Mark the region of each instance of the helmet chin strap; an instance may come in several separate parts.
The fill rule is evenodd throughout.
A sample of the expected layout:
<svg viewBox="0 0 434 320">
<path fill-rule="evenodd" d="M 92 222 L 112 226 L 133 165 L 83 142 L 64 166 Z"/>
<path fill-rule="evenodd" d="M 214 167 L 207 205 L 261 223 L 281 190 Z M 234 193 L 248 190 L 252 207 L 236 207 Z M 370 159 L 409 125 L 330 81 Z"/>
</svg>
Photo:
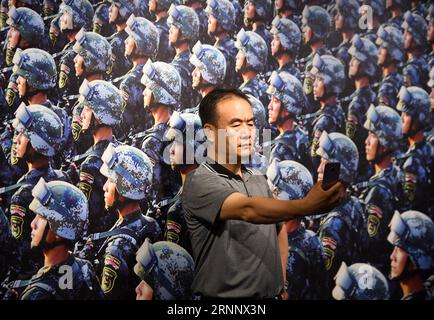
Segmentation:
<svg viewBox="0 0 434 320">
<path fill-rule="evenodd" d="M 70 245 L 71 243 L 71 241 L 63 238 L 56 240 L 50 243 L 49 244 L 46 240 L 48 233 L 49 229 L 49 224 L 47 223 L 45 227 L 43 235 L 37 247 L 38 247 L 43 251 L 47 251 L 52 249 L 58 246 L 63 245 Z"/>
<path fill-rule="evenodd" d="M 391 150 L 387 150 L 386 152 L 380 152 L 379 149 L 379 145 L 377 145 L 376 149 L 376 153 L 375 158 L 371 161 L 375 164 L 377 164 L 384 160 L 385 157 L 389 156 L 392 152 Z"/>
<path fill-rule="evenodd" d="M 389 277 L 391 280 L 403 281 L 415 276 L 416 275 L 420 273 L 420 270 L 414 269 L 416 270 L 410 270 L 410 265 L 411 261 L 409 256 L 408 255 L 407 260 L 404 269 L 401 274 L 395 277 L 392 277 L 390 274 Z"/>
</svg>

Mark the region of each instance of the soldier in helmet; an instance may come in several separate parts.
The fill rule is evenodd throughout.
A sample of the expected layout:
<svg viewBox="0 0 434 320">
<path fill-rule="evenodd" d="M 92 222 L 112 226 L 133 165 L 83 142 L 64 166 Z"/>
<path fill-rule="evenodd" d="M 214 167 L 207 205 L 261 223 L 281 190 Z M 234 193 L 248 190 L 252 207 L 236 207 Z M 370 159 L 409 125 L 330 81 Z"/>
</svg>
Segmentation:
<svg viewBox="0 0 434 320">
<path fill-rule="evenodd" d="M 407 12 L 404 17 L 404 22 L 401 24 L 404 31 L 404 47 L 408 57 L 405 65 L 403 69 L 404 81 L 406 86 L 417 86 L 425 89 L 429 72 L 429 67 L 423 54 L 426 46 L 427 30 L 427 22 L 419 15 Z"/>
<path fill-rule="evenodd" d="M 94 11 L 92 6 L 88 0 L 65 0 L 60 6 L 59 12 L 60 16 L 60 30 L 65 36 L 68 42 L 63 50 L 63 54 L 59 63 L 59 87 L 62 100 L 61 105 L 66 107 L 68 114 L 72 114 L 72 107 L 76 100 L 80 83 L 75 73 L 74 58 L 77 56 L 73 49 L 76 41 L 76 36 L 80 29 L 84 28 L 87 30 L 91 30 L 91 25 Z"/>
<path fill-rule="evenodd" d="M 316 77 L 310 73 L 312 66 L 313 59 L 316 54 L 320 55 L 332 54 L 326 47 L 326 40 L 330 32 L 331 20 L 330 16 L 326 10 L 318 6 L 305 6 L 302 16 L 302 28 L 304 44 L 310 47 L 311 53 L 303 60 L 305 67 L 304 91 L 308 99 L 308 106 L 306 113 L 315 112 L 319 107 L 318 102 L 314 100 L 313 88 L 313 84 Z"/>
<path fill-rule="evenodd" d="M 329 278 L 328 286 L 331 287 L 333 282 L 333 278 L 336 274 L 342 262 L 352 263 L 359 260 L 364 233 L 366 229 L 363 222 L 363 210 L 360 202 L 356 197 L 351 196 L 347 193 L 340 204 L 322 218 L 318 233 L 322 243 L 326 260 L 326 267 Z M 323 180 L 325 164 L 330 163 L 340 163 L 340 169 L 339 180 L 348 188 L 354 181 L 357 173 L 358 161 L 358 154 L 356 145 L 350 139 L 344 135 L 336 132 L 328 134 L 325 130 L 322 134 L 317 152 L 321 157 L 321 163 L 318 169 L 318 182 Z"/>
<path fill-rule="evenodd" d="M 129 70 L 131 69 L 132 65 L 131 61 L 125 56 L 125 41 L 129 34 L 125 30 L 126 26 L 126 22 L 130 15 L 136 12 L 136 6 L 133 0 L 110 0 L 111 5 L 109 9 L 109 23 L 116 26 L 116 31 L 109 39 L 112 49 L 114 62 L 113 65 L 112 75 L 115 83 L 119 80 L 118 78 L 125 74 Z"/>
<path fill-rule="evenodd" d="M 328 55 L 319 56 L 317 54 L 312 62 L 312 68 L 310 72 L 315 78 L 313 92 L 314 98 L 320 102 L 320 110 L 314 114 L 310 132 L 311 140 L 311 153 L 313 168 L 312 168 L 314 177 L 319 164 L 320 160 L 317 151 L 319 140 L 323 131 L 332 132 L 344 132 L 345 128 L 345 116 L 343 110 L 337 103 L 337 97 L 343 90 L 345 77 L 343 64 L 335 57 Z"/>
<path fill-rule="evenodd" d="M 427 142 L 424 133 L 427 127 L 432 125 L 430 116 L 431 112 L 431 105 L 428 93 L 424 90 L 418 87 L 402 87 L 399 93 L 399 101 L 396 109 L 401 112 L 404 138 L 407 138 L 410 146 L 406 153 L 400 157 L 399 162 L 405 176 L 404 189 L 405 201 L 407 202 L 404 208 L 415 210 L 424 210 L 431 217 L 434 213 L 432 212 L 434 202 L 432 194 L 426 195 L 425 190 L 431 190 L 433 181 L 433 149 Z"/>
<path fill-rule="evenodd" d="M 287 221 L 285 225 L 288 233 L 288 258 L 285 264 L 286 274 L 287 292 L 289 300 L 307 299 L 326 299 L 328 291 L 326 286 L 327 280 L 327 273 L 325 267 L 324 254 L 322 246 L 320 241 L 313 231 L 306 230 L 300 218 Z M 267 171 L 268 184 L 273 194 L 274 198 L 281 200 L 294 200 L 304 198 L 313 186 L 313 181 L 312 176 L 307 168 L 297 162 L 290 160 L 279 161 L 274 159 Z"/>
<path fill-rule="evenodd" d="M 177 2 L 174 0 L 149 0 L 149 11 L 151 15 L 155 15 L 155 21 L 154 23 L 158 30 L 160 36 L 159 47 L 157 57 L 157 61 L 161 61 L 169 63 L 171 62 L 175 54 L 174 48 L 170 45 L 169 40 L 169 31 L 170 27 L 167 21 L 169 16 L 168 12 L 170 5 Z"/>
<path fill-rule="evenodd" d="M 166 218 L 163 214 L 169 208 L 166 208 L 168 201 L 174 197 L 179 190 L 181 184 L 179 175 L 171 170 L 167 152 L 167 147 L 170 143 L 164 139 L 164 135 L 169 126 L 168 123 L 171 113 L 179 104 L 181 93 L 181 78 L 174 66 L 163 62 L 153 62 L 149 59 L 143 70 L 143 76 L 141 81 L 145 88 L 143 92 L 144 98 L 144 107 L 149 109 L 154 119 L 154 126 L 143 133 L 144 138 L 140 148 L 151 160 L 153 164 L 153 184 L 147 199 L 149 211 L 150 215 L 155 217 L 163 230 Z"/>
<path fill-rule="evenodd" d="M 377 269 L 369 264 L 363 263 L 356 263 L 348 267 L 344 261 L 335 277 L 335 286 L 332 292 L 332 295 L 335 300 L 389 300 L 390 296 L 388 282 L 384 275 Z"/>
<path fill-rule="evenodd" d="M 192 297 L 192 291 L 191 287 L 193 279 L 195 265 L 192 257 L 185 249 L 176 244 L 165 241 L 160 241 L 152 244 L 147 238 L 137 253 L 136 260 L 138 261 L 134 267 L 134 271 L 141 281 L 136 288 L 136 300 L 190 300 Z"/>
<path fill-rule="evenodd" d="M 276 0 L 274 3 L 276 13 L 279 18 L 285 18 L 290 20 L 296 24 L 297 26 L 301 26 L 301 22 L 298 15 L 298 11 L 300 8 L 298 1 L 294 0 Z"/>
<path fill-rule="evenodd" d="M 378 52 L 378 64 L 382 69 L 382 73 L 383 77 L 379 86 L 378 93 L 378 102 L 386 105 L 395 109 L 397 101 L 397 94 L 404 82 L 403 76 L 399 74 L 397 69 L 400 62 L 404 61 L 404 44 L 402 32 L 398 28 L 391 26 L 381 26 L 378 31 L 376 43 L 379 47 Z"/>
<path fill-rule="evenodd" d="M 199 36 L 198 40 L 205 44 L 211 44 L 212 38 L 211 40 L 210 36 L 207 31 L 208 29 L 208 16 L 204 9 L 205 9 L 207 0 L 182 0 L 182 4 L 189 7 L 194 10 L 197 15 L 199 19 L 200 25 L 199 32 Z"/>
<path fill-rule="evenodd" d="M 175 48 L 176 54 L 171 63 L 176 69 L 181 77 L 181 82 L 182 86 L 181 93 L 181 98 L 179 108 L 180 110 L 194 108 L 199 102 L 199 95 L 197 91 L 192 88 L 192 80 L 191 75 L 195 67 L 190 62 L 191 53 L 189 47 L 199 39 L 199 18 L 193 9 L 182 5 L 180 6 L 176 6 L 172 4 L 169 10 L 169 15 L 168 22 L 170 27 L 169 34 L 169 43 Z"/>
<path fill-rule="evenodd" d="M 270 84 L 267 91 L 270 97 L 270 103 L 268 106 L 268 120 L 271 125 L 276 125 L 279 131 L 279 136 L 275 138 L 273 142 L 269 161 L 270 163 L 274 160 L 280 161 L 287 160 L 293 160 L 301 163 L 310 170 L 312 166 L 309 152 L 310 146 L 308 134 L 301 127 L 296 124 L 296 116 L 301 114 L 306 105 L 306 98 L 304 94 L 302 84 L 298 79 L 286 72 L 282 72 L 278 73 L 274 71 L 270 79 Z"/>
<path fill-rule="evenodd" d="M 379 28 L 381 24 L 384 20 L 385 14 L 385 0 L 363 0 L 360 9 L 360 15 L 362 23 L 365 28 L 359 33 L 360 37 L 365 38 L 369 40 L 373 43 L 375 43 L 377 38 L 377 33 Z"/>
<path fill-rule="evenodd" d="M 89 233 L 101 232 L 107 230 L 113 225 L 116 220 L 116 214 L 113 212 L 108 212 L 104 209 L 103 198 L 103 187 L 106 180 L 99 170 L 103 163 L 101 157 L 105 149 L 111 142 L 117 145 L 118 143 L 113 135 L 113 127 L 119 124 L 121 120 L 123 99 L 119 91 L 115 86 L 108 82 L 101 80 L 96 80 L 89 82 L 85 79 L 79 90 L 80 95 L 79 100 L 79 105 L 81 109 L 81 114 L 82 130 L 87 131 L 92 135 L 94 143 L 85 153 L 75 157 L 73 160 L 78 163 L 81 162 L 79 173 L 79 180 L 78 187 L 85 195 L 89 202 Z"/>
<path fill-rule="evenodd" d="M 372 79 L 375 77 L 377 69 L 377 47 L 369 40 L 355 35 L 352 40 L 352 45 L 347 52 L 351 57 L 348 76 L 354 81 L 356 90 L 350 96 L 351 100 L 348 107 L 346 126 L 346 135 L 353 140 L 357 147 L 360 157 L 358 172 L 359 173 L 358 180 L 367 180 L 371 175 L 371 171 L 365 157 L 365 148 L 364 143 L 367 136 L 367 132 L 363 126 L 366 119 L 366 113 L 370 104 L 376 104 L 376 95 L 372 89 L 370 84 Z"/>
<path fill-rule="evenodd" d="M 104 186 L 104 200 L 106 208 L 115 209 L 118 215 L 118 220 L 109 231 L 90 235 L 86 244 L 80 255 L 89 259 L 94 258 L 98 267 L 97 275 L 101 277 L 101 286 L 107 298 L 111 300 L 122 299 L 134 299 L 134 289 L 139 282 L 133 271 L 134 256 L 140 245 L 146 238 L 150 238 L 153 242 L 161 239 L 161 231 L 156 221 L 152 218 L 143 215 L 140 208 L 140 201 L 144 199 L 148 190 L 152 183 L 152 162 L 140 149 L 125 145 L 115 146 L 110 143 L 101 158 L 103 163 L 99 171 L 106 179 Z"/>
<path fill-rule="evenodd" d="M 31 235 L 30 224 L 34 217 L 34 213 L 28 208 L 32 200 L 31 191 L 41 177 L 47 181 L 58 180 L 69 181 L 68 177 L 61 171 L 53 170 L 49 159 L 56 155 L 61 147 L 62 139 L 62 123 L 56 113 L 48 108 L 41 105 L 28 105 L 22 104 L 17 110 L 13 124 L 14 129 L 19 133 L 15 136 L 16 144 L 16 157 L 24 160 L 28 167 L 28 171 L 19 179 L 17 183 L 2 190 L 2 192 L 14 192 L 11 198 L 9 210 L 11 235 L 14 239 L 14 244 L 10 250 L 14 252 L 8 280 L 23 279 L 29 278 L 42 266 L 43 258 L 40 250 L 30 250 Z M 11 289 L 15 289 L 12 285 Z"/>
<path fill-rule="evenodd" d="M 109 15 L 110 1 L 108 0 L 103 0 L 98 6 L 95 10 L 95 14 L 93 18 L 93 27 L 92 31 L 101 35 L 105 37 L 108 37 L 112 35 L 115 31 L 115 26 L 109 23 Z"/>
<path fill-rule="evenodd" d="M 193 47 L 190 59 L 191 64 L 195 67 L 192 74 L 192 87 L 200 92 L 202 98 L 215 89 L 223 86 L 226 72 L 226 60 L 224 55 L 214 46 L 203 44 L 199 41 Z M 194 113 L 198 114 L 198 106 L 194 109 Z"/>
<path fill-rule="evenodd" d="M 152 117 L 148 110 L 143 109 L 143 93 L 144 87 L 140 82 L 142 75 L 143 68 L 148 59 L 155 59 L 158 51 L 159 41 L 159 34 L 157 29 L 152 22 L 144 18 L 138 17 L 131 15 L 127 22 L 127 26 L 125 30 L 128 34 L 128 38 L 125 41 L 125 55 L 132 61 L 133 65 L 132 69 L 123 76 L 119 87 L 125 103 L 125 110 L 123 110 L 122 121 L 121 125 L 124 135 L 130 136 L 148 129 L 152 126 Z"/>
<path fill-rule="evenodd" d="M 250 94 L 261 101 L 264 105 L 268 105 L 268 100 L 266 93 L 267 86 L 265 82 L 259 78 L 259 74 L 265 70 L 267 62 L 267 45 L 263 38 L 253 31 L 245 31 L 242 28 L 237 35 L 236 46 L 238 50 L 235 67 L 236 71 L 242 76 L 243 82 L 239 88 L 243 93 Z"/>
<path fill-rule="evenodd" d="M 294 66 L 294 62 L 298 54 L 301 41 L 301 33 L 299 27 L 292 21 L 286 18 L 279 18 L 277 17 L 273 20 L 271 32 L 273 36 L 273 39 L 271 43 L 271 54 L 276 59 L 279 66 L 277 70 L 278 72 L 285 71 L 294 76 L 301 81 L 302 81 L 300 70 Z"/>
<path fill-rule="evenodd" d="M 430 68 L 434 68 L 434 5 L 431 5 L 429 9 L 429 15 L 427 16 L 428 24 L 427 38 L 428 44 L 431 48 L 431 52 L 428 54 L 427 58 Z"/>
<path fill-rule="evenodd" d="M 183 183 L 189 172 L 195 170 L 202 159 L 206 148 L 205 141 L 205 136 L 203 132 L 199 116 L 195 114 L 185 113 L 181 114 L 175 111 L 172 115 L 169 121 L 169 129 L 165 135 L 166 140 L 171 142 L 170 149 L 170 163 L 173 171 L 180 173 Z M 183 247 L 189 252 L 191 252 L 191 246 L 187 227 L 185 219 L 185 212 L 182 206 L 181 194 L 183 189 L 181 185 L 180 191 L 170 201 L 170 206 L 167 212 L 167 220 L 166 227 L 164 231 L 164 239 L 177 244 Z"/>
<path fill-rule="evenodd" d="M 401 184 L 402 176 L 401 170 L 393 163 L 393 157 L 398 149 L 400 140 L 402 139 L 402 126 L 399 114 L 391 108 L 386 106 L 381 106 L 375 107 L 371 105 L 367 113 L 366 120 L 363 127 L 368 131 L 368 136 L 365 143 L 366 147 L 365 157 L 374 166 L 375 174 L 365 183 L 360 183 L 359 189 L 362 190 L 359 198 L 363 201 L 365 209 L 364 213 L 368 237 L 364 247 L 363 260 L 371 264 L 385 274 L 388 269 L 388 261 L 383 252 L 390 252 L 390 247 L 386 240 L 388 232 L 388 225 L 393 215 L 394 210 L 398 209 L 399 204 L 398 201 L 402 188 Z"/>
<path fill-rule="evenodd" d="M 407 10 L 408 6 L 409 5 L 408 0 L 386 0 L 385 8 L 390 17 L 387 21 L 386 23 L 387 25 L 396 27 L 396 28 L 400 29 L 404 19 L 403 14 Z"/>
<path fill-rule="evenodd" d="M 50 40 L 51 43 L 50 48 L 52 53 L 57 53 L 62 51 L 65 46 L 67 42 L 67 40 L 65 36 L 66 35 L 61 32 L 60 25 L 60 21 L 61 15 L 58 15 L 52 19 L 48 28 L 48 33 Z"/>
<path fill-rule="evenodd" d="M 395 247 L 390 257 L 391 263 L 390 278 L 399 280 L 403 295 L 402 300 L 432 300 L 433 298 L 429 291 L 424 286 L 424 282 L 431 273 L 433 268 L 434 234 L 434 223 L 428 216 L 418 211 L 411 210 L 403 213 L 395 212 L 390 225 L 390 233 L 387 240 Z"/>
<path fill-rule="evenodd" d="M 31 247 L 42 249 L 44 256 L 44 266 L 28 281 L 23 281 L 27 286 L 21 295 L 21 300 L 72 300 L 76 299 L 89 300 L 105 299 L 90 261 L 75 258 L 70 252 L 75 242 L 83 237 L 88 215 L 88 204 L 85 196 L 77 187 L 62 181 L 56 181 L 46 182 L 42 176 L 32 191 L 32 201 L 28 207 L 36 214 L 31 224 L 32 234 Z M 69 274 L 71 283 L 63 283 L 62 279 L 66 270 Z"/>
<path fill-rule="evenodd" d="M 237 51 L 234 41 L 231 36 L 233 31 L 235 30 L 235 9 L 233 4 L 228 0 L 208 0 L 205 10 L 208 14 L 208 33 L 215 41 L 214 46 L 224 54 L 226 61 L 226 74 L 223 87 L 232 88 L 238 87 L 241 83 L 240 75 L 235 72 L 235 62 Z"/>
</svg>

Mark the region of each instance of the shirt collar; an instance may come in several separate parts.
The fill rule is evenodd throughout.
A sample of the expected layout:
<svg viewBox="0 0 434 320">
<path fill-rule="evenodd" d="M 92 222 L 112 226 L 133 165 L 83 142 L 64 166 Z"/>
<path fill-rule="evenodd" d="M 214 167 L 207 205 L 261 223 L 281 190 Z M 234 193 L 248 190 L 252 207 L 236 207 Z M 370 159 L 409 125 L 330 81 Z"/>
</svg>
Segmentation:
<svg viewBox="0 0 434 320">
<path fill-rule="evenodd" d="M 212 172 L 229 179 L 233 178 L 238 179 L 242 179 L 239 175 L 234 173 L 226 168 L 222 165 L 218 163 L 214 160 L 208 157 L 207 157 L 206 161 L 202 163 L 208 170 L 212 171 Z M 249 168 L 244 165 L 241 165 L 241 171 L 250 175 L 253 175 L 253 171 Z"/>
</svg>

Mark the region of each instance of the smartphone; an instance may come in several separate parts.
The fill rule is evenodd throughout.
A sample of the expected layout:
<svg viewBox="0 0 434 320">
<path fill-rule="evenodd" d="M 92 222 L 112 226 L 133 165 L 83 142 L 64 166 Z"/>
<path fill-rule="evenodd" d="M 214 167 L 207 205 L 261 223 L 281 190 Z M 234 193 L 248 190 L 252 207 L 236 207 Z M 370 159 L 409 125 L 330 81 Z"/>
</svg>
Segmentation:
<svg viewBox="0 0 434 320">
<path fill-rule="evenodd" d="M 340 167 L 340 163 L 328 163 L 325 165 L 323 178 L 322 185 L 323 190 L 327 190 L 337 183 L 339 179 Z"/>
</svg>

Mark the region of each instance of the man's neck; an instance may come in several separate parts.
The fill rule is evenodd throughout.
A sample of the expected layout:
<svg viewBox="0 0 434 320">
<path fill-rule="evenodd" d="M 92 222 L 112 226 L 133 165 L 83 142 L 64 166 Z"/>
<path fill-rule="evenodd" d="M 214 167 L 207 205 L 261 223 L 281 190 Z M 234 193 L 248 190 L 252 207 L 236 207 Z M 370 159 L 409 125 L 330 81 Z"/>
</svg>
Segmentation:
<svg viewBox="0 0 434 320">
<path fill-rule="evenodd" d="M 215 86 L 206 86 L 204 87 L 203 87 L 199 90 L 202 97 L 203 98 L 216 88 Z"/>
<path fill-rule="evenodd" d="M 424 140 L 424 134 L 423 130 L 420 130 L 412 136 L 411 135 L 408 139 L 410 145 L 413 145 L 420 142 Z"/>
<path fill-rule="evenodd" d="M 235 164 L 228 163 L 231 161 L 227 161 L 230 159 L 227 159 L 228 155 L 226 154 L 220 155 L 215 152 L 213 156 L 209 156 L 209 158 L 213 160 L 217 163 L 224 167 L 231 172 L 240 176 L 242 176 L 241 166 L 242 165 L 237 163 Z"/>
<path fill-rule="evenodd" d="M 370 83 L 369 78 L 368 76 L 364 76 L 355 80 L 355 85 L 356 89 L 364 88 L 369 86 Z"/>
<path fill-rule="evenodd" d="M 294 120 L 291 118 L 289 118 L 280 125 L 279 124 L 278 129 L 281 134 L 287 131 L 291 131 L 290 132 L 294 131 Z"/>
<path fill-rule="evenodd" d="M 229 35 L 227 32 L 221 32 L 220 34 L 215 36 L 216 42 L 223 41 L 230 36 Z"/>
<path fill-rule="evenodd" d="M 324 100 L 320 100 L 320 106 L 322 110 L 325 106 L 333 105 L 336 104 L 337 98 L 336 100 L 336 96 L 331 96 L 329 97 Z"/>
<path fill-rule="evenodd" d="M 103 80 L 103 75 L 99 73 L 93 73 L 95 74 L 88 75 L 86 78 L 89 82 L 95 80 Z"/>
<path fill-rule="evenodd" d="M 98 143 L 99 141 L 108 140 L 112 138 L 113 136 L 113 132 L 111 127 L 105 126 L 103 127 L 101 127 L 95 130 L 94 135 L 93 133 L 94 144 Z"/>
<path fill-rule="evenodd" d="M 402 11 L 401 10 L 398 6 L 397 8 L 394 8 L 391 12 L 392 19 L 393 18 L 401 16 Z"/>
<path fill-rule="evenodd" d="M 340 34 L 342 34 L 342 38 L 344 43 L 350 42 L 353 36 L 354 36 L 354 32 L 352 31 L 344 31 Z"/>
<path fill-rule="evenodd" d="M 26 162 L 28 167 L 28 172 L 32 171 L 34 169 L 38 169 L 42 167 L 47 166 L 49 162 L 49 159 L 46 157 L 40 157 L 39 159 L 33 162 Z"/>
<path fill-rule="evenodd" d="M 412 50 L 408 50 L 407 54 L 408 58 L 408 60 L 412 59 L 413 58 L 417 58 L 421 56 L 421 51 L 418 49 L 410 49 Z"/>
<path fill-rule="evenodd" d="M 257 73 L 251 70 L 248 70 L 246 71 L 241 74 L 243 81 L 243 83 L 248 81 L 249 80 L 253 80 L 255 78 L 256 74 Z"/>
<path fill-rule="evenodd" d="M 75 37 L 78 32 L 77 31 L 74 31 L 66 33 L 66 37 L 67 37 L 69 43 L 71 43 L 75 42 Z"/>
<path fill-rule="evenodd" d="M 44 266 L 53 266 L 61 264 L 67 260 L 69 258 L 70 254 L 68 250 L 66 249 L 64 245 L 60 245 L 46 251 L 44 251 Z"/>
<path fill-rule="evenodd" d="M 325 45 L 322 41 L 321 41 L 320 41 L 313 43 L 311 46 L 311 52 L 314 53 L 315 53 L 320 49 L 326 46 Z"/>
<path fill-rule="evenodd" d="M 140 210 L 140 206 L 138 202 L 132 202 L 127 204 L 120 210 L 118 210 L 119 216 L 119 218 L 123 219 L 127 216 L 139 210 Z"/>
<path fill-rule="evenodd" d="M 202 4 L 199 2 L 195 2 L 191 4 L 190 7 L 190 8 L 194 10 L 199 9 L 203 8 L 202 7 Z"/>
<path fill-rule="evenodd" d="M 378 163 L 375 163 L 374 168 L 375 166 L 375 174 L 377 174 L 383 170 L 387 168 L 391 165 L 392 161 L 392 160 L 391 156 L 386 156 L 385 158 Z"/>
<path fill-rule="evenodd" d="M 175 48 L 176 54 L 179 54 L 186 51 L 189 51 L 189 44 L 185 41 L 181 42 L 178 46 L 175 46 Z"/>
<path fill-rule="evenodd" d="M 413 293 L 417 293 L 423 290 L 424 290 L 424 282 L 421 276 L 420 275 L 416 275 L 401 281 L 400 284 L 401 288 L 403 292 L 403 296 L 405 297 Z"/>
<path fill-rule="evenodd" d="M 156 22 L 157 22 L 162 19 L 168 17 L 168 12 L 166 11 L 161 11 L 155 14 L 156 18 Z"/>
<path fill-rule="evenodd" d="M 126 22 L 121 24 L 116 24 L 116 28 L 117 32 L 123 31 L 126 27 Z"/>
<path fill-rule="evenodd" d="M 252 30 L 257 30 L 258 28 L 263 26 L 264 24 L 264 22 L 262 21 L 256 21 L 252 23 Z"/>
<path fill-rule="evenodd" d="M 293 15 L 293 11 L 289 9 L 285 9 L 285 10 L 279 13 L 279 17 L 282 18 L 288 18 L 288 19 Z"/>
<path fill-rule="evenodd" d="M 35 94 L 28 99 L 28 103 L 31 104 L 44 104 L 48 99 L 47 94 L 43 92 L 39 92 Z"/>
<path fill-rule="evenodd" d="M 155 125 L 166 122 L 170 119 L 171 113 L 170 115 L 170 110 L 168 107 L 162 106 L 158 106 L 160 107 L 153 107 L 151 108 L 151 112 L 153 116 Z"/>
<path fill-rule="evenodd" d="M 384 67 L 383 68 L 383 77 L 386 77 L 395 72 L 397 68 L 396 63 L 390 63 L 388 66 Z"/>
<path fill-rule="evenodd" d="M 142 64 L 146 64 L 146 63 L 148 59 L 147 57 L 139 57 L 132 59 L 133 67 L 134 69 L 137 65 Z"/>
<path fill-rule="evenodd" d="M 182 182 L 182 186 L 184 185 L 186 178 L 186 177 L 188 174 L 190 172 L 196 169 L 199 166 L 196 164 L 192 165 L 190 165 L 186 167 L 181 170 L 180 171 Z"/>
<path fill-rule="evenodd" d="M 278 57 L 277 61 L 278 61 L 279 68 L 281 68 L 286 65 L 293 63 L 293 59 L 287 54 L 282 54 Z"/>
</svg>

